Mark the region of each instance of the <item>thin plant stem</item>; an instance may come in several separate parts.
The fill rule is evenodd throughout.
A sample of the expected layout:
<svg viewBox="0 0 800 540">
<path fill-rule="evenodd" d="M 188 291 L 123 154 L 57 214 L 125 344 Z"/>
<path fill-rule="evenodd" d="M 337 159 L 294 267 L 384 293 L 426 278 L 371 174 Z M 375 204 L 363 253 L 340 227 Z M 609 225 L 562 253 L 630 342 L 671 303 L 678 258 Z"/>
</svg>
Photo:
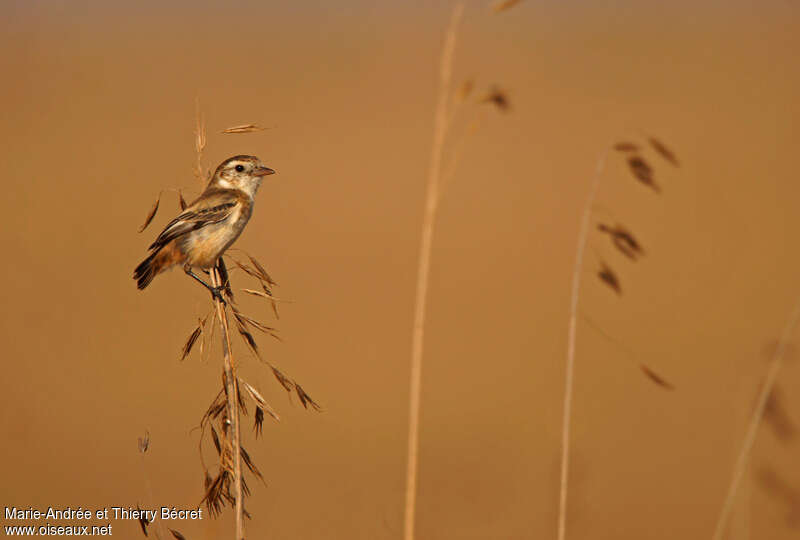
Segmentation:
<svg viewBox="0 0 800 540">
<path fill-rule="evenodd" d="M 143 473 L 145 480 L 148 499 L 151 508 L 156 508 L 154 501 L 152 486 L 148 469 L 145 459 L 145 452 L 140 452 L 141 464 Z M 161 539 L 164 532 L 161 520 L 156 520 L 156 537 Z"/>
<path fill-rule="evenodd" d="M 611 145 L 607 145 L 597 163 L 589 194 L 583 211 L 576 252 L 575 264 L 573 270 L 566 363 L 565 387 L 563 409 L 559 505 L 557 539 L 565 540 L 570 440 L 571 413 L 573 397 L 574 379 L 574 372 L 579 295 L 584 256 L 588 238 L 589 228 L 593 205 L 606 164 Z"/>
<path fill-rule="evenodd" d="M 219 298 L 215 298 L 215 303 L 222 336 L 224 381 L 227 404 L 227 415 L 229 424 L 234 474 L 234 484 L 235 540 L 243 540 L 243 511 L 241 453 L 239 411 L 237 400 L 238 392 L 238 384 L 231 349 L 229 329 L 226 309 L 225 305 Z M 211 273 L 212 286 L 219 287 L 223 284 L 216 264 Z"/>
<path fill-rule="evenodd" d="M 404 522 L 404 540 L 413 540 L 415 533 L 415 519 L 418 463 L 421 378 L 427 293 L 429 281 L 431 253 L 434 226 L 439 199 L 443 148 L 448 125 L 448 107 L 453 59 L 457 30 L 463 11 L 463 4 L 458 3 L 453 10 L 447 31 L 441 58 L 439 95 L 435 113 L 432 152 L 429 169 L 420 245 L 412 338 L 409 410 L 408 444 Z"/>
<path fill-rule="evenodd" d="M 748 465 L 752 449 L 771 393 L 777 380 L 778 374 L 782 366 L 786 347 L 791 336 L 800 319 L 800 298 L 799 298 L 785 326 L 779 342 L 772 356 L 768 370 L 749 423 L 742 445 L 741 449 L 734 467 L 730 483 L 712 539 L 717 540 L 722 539 L 734 505 L 738 488 L 745 471 Z"/>
</svg>

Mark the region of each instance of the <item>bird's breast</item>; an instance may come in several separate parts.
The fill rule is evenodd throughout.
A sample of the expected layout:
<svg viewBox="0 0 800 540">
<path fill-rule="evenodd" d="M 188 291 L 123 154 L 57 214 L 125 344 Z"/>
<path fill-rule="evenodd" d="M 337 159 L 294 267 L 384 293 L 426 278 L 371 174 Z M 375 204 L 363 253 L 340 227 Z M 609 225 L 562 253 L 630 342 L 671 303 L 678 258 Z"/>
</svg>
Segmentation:
<svg viewBox="0 0 800 540">
<path fill-rule="evenodd" d="M 250 218 L 250 209 L 239 205 L 228 218 L 218 223 L 205 226 L 186 235 L 182 246 L 187 258 L 187 262 L 193 266 L 204 268 L 210 268 L 216 261 L 240 235 Z"/>
</svg>

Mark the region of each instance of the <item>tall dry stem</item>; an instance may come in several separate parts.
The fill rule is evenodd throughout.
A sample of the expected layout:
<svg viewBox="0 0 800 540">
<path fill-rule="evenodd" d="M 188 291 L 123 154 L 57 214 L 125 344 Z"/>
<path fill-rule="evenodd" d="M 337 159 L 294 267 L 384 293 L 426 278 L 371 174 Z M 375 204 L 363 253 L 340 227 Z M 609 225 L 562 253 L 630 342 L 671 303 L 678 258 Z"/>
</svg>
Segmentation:
<svg viewBox="0 0 800 540">
<path fill-rule="evenodd" d="M 214 299 L 222 336 L 223 356 L 223 368 L 227 408 L 227 414 L 234 467 L 234 503 L 236 540 L 243 540 L 243 511 L 240 424 L 239 408 L 237 403 L 238 389 L 238 380 L 236 376 L 235 367 L 231 351 L 231 347 L 227 313 L 225 305 L 218 297 Z M 211 273 L 212 286 L 220 287 L 223 283 L 216 264 Z"/>
<path fill-rule="evenodd" d="M 563 408 L 562 439 L 558 523 L 558 540 L 564 540 L 566 532 L 567 493 L 568 483 L 571 415 L 573 396 L 577 325 L 580 284 L 585 250 L 587 243 L 592 210 L 602 175 L 604 171 L 610 148 L 609 144 L 599 158 L 582 216 L 576 251 L 575 265 L 573 269 L 567 350 L 565 385 Z"/>
<path fill-rule="evenodd" d="M 448 124 L 448 111 L 453 59 L 457 30 L 463 11 L 463 4 L 459 3 L 454 7 L 446 35 L 442 53 L 440 69 L 440 85 L 437 106 L 435 112 L 433 141 L 422 227 L 418 266 L 412 341 L 410 383 L 408 445 L 404 525 L 404 540 L 413 540 L 415 532 L 415 518 L 418 463 L 421 378 L 427 293 L 429 280 L 432 240 L 440 193 L 442 155 Z"/>
<path fill-rule="evenodd" d="M 746 470 L 759 427 L 782 365 L 785 351 L 789 340 L 800 319 L 800 298 L 799 298 L 788 320 L 770 361 L 770 365 L 760 392 L 745 435 L 742 446 L 733 470 L 731 480 L 713 536 L 713 540 L 722 540 L 733 507 L 740 482 Z"/>
</svg>

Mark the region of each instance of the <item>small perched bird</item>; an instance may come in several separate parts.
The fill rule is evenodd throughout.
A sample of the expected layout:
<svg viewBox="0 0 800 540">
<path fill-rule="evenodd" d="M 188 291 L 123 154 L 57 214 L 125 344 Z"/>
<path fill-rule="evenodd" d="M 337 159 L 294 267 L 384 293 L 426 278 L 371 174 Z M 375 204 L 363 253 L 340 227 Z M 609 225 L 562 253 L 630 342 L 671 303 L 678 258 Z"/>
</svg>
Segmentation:
<svg viewBox="0 0 800 540">
<path fill-rule="evenodd" d="M 264 166 L 259 159 L 253 156 L 240 155 L 229 158 L 219 165 L 204 192 L 177 217 L 171 221 L 149 247 L 150 254 L 134 271 L 133 277 L 137 282 L 138 290 L 148 286 L 155 276 L 179 264 L 183 264 L 184 271 L 202 284 L 211 292 L 213 297 L 223 301 L 220 291 L 222 287 L 216 288 L 209 285 L 193 272 L 193 266 L 208 271 L 239 236 L 252 215 L 255 194 L 264 176 L 275 174 L 274 170 Z"/>
</svg>

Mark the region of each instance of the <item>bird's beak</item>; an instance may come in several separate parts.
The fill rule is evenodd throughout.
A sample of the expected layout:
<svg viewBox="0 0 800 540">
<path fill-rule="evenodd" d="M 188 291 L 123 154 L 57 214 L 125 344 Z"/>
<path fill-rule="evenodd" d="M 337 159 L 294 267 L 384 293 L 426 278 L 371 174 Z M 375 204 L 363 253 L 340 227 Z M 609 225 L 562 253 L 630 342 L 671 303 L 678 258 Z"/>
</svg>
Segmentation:
<svg viewBox="0 0 800 540">
<path fill-rule="evenodd" d="M 261 177 L 269 175 L 275 174 L 275 171 L 269 168 L 261 166 L 259 166 L 254 170 L 252 174 L 255 176 Z"/>
</svg>

